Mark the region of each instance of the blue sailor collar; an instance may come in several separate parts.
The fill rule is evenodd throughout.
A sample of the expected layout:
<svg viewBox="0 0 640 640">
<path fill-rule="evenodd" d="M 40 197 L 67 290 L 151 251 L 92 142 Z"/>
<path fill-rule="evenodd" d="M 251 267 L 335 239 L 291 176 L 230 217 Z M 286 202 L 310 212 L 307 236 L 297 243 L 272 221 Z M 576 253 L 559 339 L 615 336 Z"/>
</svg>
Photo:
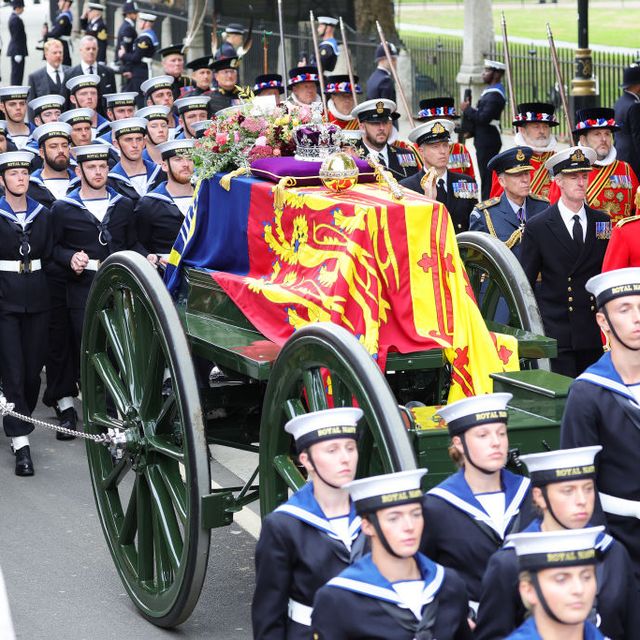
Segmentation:
<svg viewBox="0 0 640 640">
<path fill-rule="evenodd" d="M 108 128 L 103 132 L 105 133 L 101 133 L 99 129 L 97 129 L 96 134 L 96 138 L 95 140 L 99 139 L 111 145 L 113 144 L 112 133 L 113 135 L 112 129 Z"/>
<path fill-rule="evenodd" d="M 163 181 L 152 191 L 147 193 L 146 196 L 160 200 L 172 205 L 177 206 L 173 197 L 168 191 L 167 186 L 167 181 Z"/>
<path fill-rule="evenodd" d="M 395 604 L 402 608 L 410 608 L 404 602 L 399 594 L 393 589 L 393 584 L 384 577 L 373 562 L 371 554 L 368 553 L 328 582 L 327 585 Z M 433 601 L 440 589 L 444 581 L 445 573 L 444 567 L 434 562 L 419 552 L 414 557 L 418 566 L 424 585 L 422 594 L 423 606 Z"/>
<path fill-rule="evenodd" d="M 298 491 L 285 503 L 274 511 L 289 515 L 308 524 L 313 527 L 326 533 L 330 537 L 343 543 L 348 550 L 360 533 L 361 519 L 356 513 L 354 505 L 350 501 L 349 523 L 348 534 L 351 539 L 345 540 L 334 531 L 331 520 L 326 518 L 313 493 L 313 482 L 308 482 L 303 488 Z"/>
<path fill-rule="evenodd" d="M 320 45 L 321 47 L 324 43 L 325 44 L 329 45 L 337 56 L 339 53 L 339 49 L 337 41 L 335 38 L 328 38 L 321 41 Z"/>
<path fill-rule="evenodd" d="M 530 479 L 525 477 L 514 474 L 505 469 L 501 469 L 501 484 L 505 493 L 505 512 L 502 527 L 495 523 L 475 496 L 464 477 L 464 471 L 461 469 L 434 488 L 428 491 L 427 495 L 431 495 L 441 498 L 456 508 L 491 527 L 502 539 L 511 521 L 519 511 L 521 505 L 530 487 Z"/>
<path fill-rule="evenodd" d="M 510 635 L 508 637 L 513 640 L 543 640 L 539 633 L 533 617 L 529 617 L 523 624 Z M 584 625 L 583 640 L 604 640 L 604 637 L 600 631 L 590 622 L 586 621 Z"/>
<path fill-rule="evenodd" d="M 118 162 L 111 170 L 108 175 L 108 177 L 123 181 L 129 185 L 133 186 L 128 175 L 127 175 L 122 166 L 121 162 Z M 153 162 L 142 159 L 145 166 L 147 178 L 147 186 L 154 181 L 161 169 L 161 167 Z"/>
<path fill-rule="evenodd" d="M 498 92 L 506 101 L 506 94 L 504 86 L 501 82 L 488 87 L 482 91 L 481 96 L 485 95 L 492 92 Z"/>
<path fill-rule="evenodd" d="M 80 208 L 87 209 L 80 195 L 80 185 L 77 188 L 70 192 L 64 197 L 59 199 L 59 200 Z M 109 208 L 118 202 L 123 196 L 107 185 L 106 189 L 109 202 Z"/>
<path fill-rule="evenodd" d="M 612 361 L 610 351 L 601 356 L 599 360 L 589 367 L 575 379 L 585 381 L 604 388 L 623 396 L 631 401 L 636 407 L 640 408 L 634 396 L 622 380 L 615 368 Z"/>
<path fill-rule="evenodd" d="M 0 216 L 4 217 L 14 223 L 25 227 L 34 220 L 44 207 L 39 203 L 30 197 L 26 196 L 27 209 L 25 215 L 24 223 L 20 222 L 17 216 L 4 196 L 0 200 Z"/>
<path fill-rule="evenodd" d="M 73 21 L 73 16 L 70 10 L 63 10 L 65 11 L 61 11 L 58 15 L 58 19 L 59 18 L 63 16 L 67 16 L 72 23 Z"/>
<path fill-rule="evenodd" d="M 157 36 L 155 32 L 151 29 L 147 29 L 143 31 L 142 31 L 138 37 L 147 36 L 149 37 L 154 45 L 154 46 L 158 46 L 159 45 L 159 41 Z"/>
<path fill-rule="evenodd" d="M 42 177 L 43 167 L 40 167 L 33 172 L 30 176 L 29 180 L 41 186 L 45 187 L 44 179 Z M 79 180 L 75 173 L 71 168 L 67 168 L 68 177 L 71 184 Z"/>
</svg>

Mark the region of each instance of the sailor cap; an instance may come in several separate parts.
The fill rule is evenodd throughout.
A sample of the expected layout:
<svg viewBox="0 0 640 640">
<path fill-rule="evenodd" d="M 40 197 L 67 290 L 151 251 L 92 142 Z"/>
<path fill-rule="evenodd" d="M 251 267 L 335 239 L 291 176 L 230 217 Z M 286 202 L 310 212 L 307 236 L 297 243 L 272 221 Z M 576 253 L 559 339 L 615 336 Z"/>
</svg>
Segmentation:
<svg viewBox="0 0 640 640">
<path fill-rule="evenodd" d="M 633 295 L 640 295 L 640 267 L 628 267 L 605 272 L 592 277 L 587 282 L 585 287 L 588 292 L 595 296 L 598 308 L 600 308 L 609 301 L 621 297 Z"/>
<path fill-rule="evenodd" d="M 209 127 L 212 123 L 212 120 L 209 119 L 205 120 L 201 120 L 194 123 L 190 126 L 191 130 L 196 138 L 200 138 L 204 136 L 204 133 Z"/>
<path fill-rule="evenodd" d="M 184 112 L 196 110 L 207 110 L 211 97 L 204 95 L 198 96 L 189 96 L 179 99 L 174 102 L 174 107 L 179 114 L 183 114 Z"/>
<path fill-rule="evenodd" d="M 505 63 L 493 60 L 488 59 L 484 59 L 484 63 L 483 64 L 484 68 L 492 69 L 501 71 L 505 71 L 506 67 Z"/>
<path fill-rule="evenodd" d="M 410 131 L 408 136 L 410 141 L 419 145 L 436 143 L 442 141 L 449 141 L 451 136 L 454 132 L 455 128 L 455 124 L 450 120 L 444 119 L 434 119 L 427 122 L 422 123 Z"/>
<path fill-rule="evenodd" d="M 307 413 L 294 417 L 285 424 L 284 430 L 293 436 L 298 452 L 303 451 L 316 442 L 338 438 L 358 439 L 358 421 L 363 417 L 363 412 L 360 408 L 346 407 L 340 407 Z"/>
<path fill-rule="evenodd" d="M 533 485 L 538 486 L 559 482 L 584 479 L 594 479 L 596 474 L 595 457 L 602 449 L 601 445 L 549 451 L 539 453 L 523 455 L 519 458 L 526 466 Z"/>
<path fill-rule="evenodd" d="M 91 123 L 95 112 L 89 108 L 78 108 L 62 112 L 59 117 L 59 122 L 67 122 L 72 125 L 82 122 L 86 122 Z"/>
<path fill-rule="evenodd" d="M 171 108 L 165 105 L 152 105 L 137 110 L 134 115 L 135 117 L 144 118 L 149 121 L 156 119 L 162 119 L 168 121 Z"/>
<path fill-rule="evenodd" d="M 108 160 L 109 156 L 110 146 L 103 144 L 91 144 L 78 147 L 74 147 L 72 151 L 78 163 L 99 160 Z"/>
<path fill-rule="evenodd" d="M 29 91 L 29 86 L 20 86 L 12 85 L 10 86 L 0 87 L 0 100 L 5 101 L 22 99 L 26 99 Z"/>
<path fill-rule="evenodd" d="M 148 121 L 144 118 L 140 117 L 131 117 L 113 121 L 109 123 L 114 136 L 118 138 L 123 135 L 134 133 L 141 133 L 145 135 Z"/>
<path fill-rule="evenodd" d="M 597 155 L 595 151 L 588 147 L 575 146 L 558 152 L 550 157 L 545 163 L 545 167 L 550 173 L 554 177 L 562 173 L 572 173 L 591 170 L 591 165 L 597 160 Z"/>
<path fill-rule="evenodd" d="M 65 122 L 58 121 L 56 122 L 51 122 L 43 124 L 36 128 L 32 133 L 32 137 L 41 145 L 48 139 L 58 137 L 63 137 L 70 140 L 72 129 L 71 125 Z"/>
<path fill-rule="evenodd" d="M 157 20 L 157 16 L 153 14 L 145 12 L 139 12 L 137 17 L 141 20 L 145 21 L 154 22 Z"/>
<path fill-rule="evenodd" d="M 382 509 L 414 502 L 421 502 L 424 494 L 421 488 L 421 479 L 427 472 L 426 468 L 417 469 L 397 472 L 355 480 L 345 484 L 342 488 L 348 491 L 357 512 L 361 514 L 373 512 Z"/>
<path fill-rule="evenodd" d="M 3 172 L 8 169 L 15 168 L 25 168 L 29 169 L 34 156 L 33 152 L 26 151 L 11 151 L 0 154 L 0 172 Z"/>
<path fill-rule="evenodd" d="M 105 6 L 99 3 L 93 2 L 88 2 L 86 6 L 90 9 L 101 11 L 105 11 Z"/>
<path fill-rule="evenodd" d="M 35 115 L 39 115 L 44 111 L 51 109 L 59 109 L 61 110 L 65 102 L 64 96 L 57 94 L 48 94 L 32 99 L 28 104 L 29 108 L 33 111 Z"/>
<path fill-rule="evenodd" d="M 7 130 L 7 124 L 6 120 L 0 120 L 0 135 L 5 136 L 6 136 Z"/>
<path fill-rule="evenodd" d="M 512 399 L 513 395 L 509 393 L 491 393 L 465 398 L 440 408 L 437 413 L 446 423 L 450 436 L 460 435 L 471 428 L 483 424 L 501 422 L 506 424 L 508 420 L 507 404 Z"/>
<path fill-rule="evenodd" d="M 328 16 L 318 16 L 316 21 L 320 24 L 323 24 L 333 26 L 337 26 L 339 21 L 335 18 Z"/>
<path fill-rule="evenodd" d="M 82 75 L 76 76 L 67 80 L 65 84 L 66 88 L 72 93 L 84 88 L 97 88 L 100 82 L 100 76 L 96 74 L 86 74 Z"/>
<path fill-rule="evenodd" d="M 105 94 L 103 97 L 106 103 L 107 107 L 111 108 L 119 106 L 130 106 L 134 105 L 139 92 L 120 92 L 118 93 L 113 93 Z"/>
<path fill-rule="evenodd" d="M 178 151 L 182 151 L 192 149 L 196 141 L 192 139 L 174 139 L 157 145 L 157 148 L 160 153 L 163 160 L 165 160 L 176 155 Z"/>
<path fill-rule="evenodd" d="M 158 76 L 155 76 L 144 81 L 140 87 L 146 98 L 149 97 L 150 94 L 157 90 L 169 88 L 172 88 L 174 77 L 167 75 L 162 75 Z"/>
</svg>

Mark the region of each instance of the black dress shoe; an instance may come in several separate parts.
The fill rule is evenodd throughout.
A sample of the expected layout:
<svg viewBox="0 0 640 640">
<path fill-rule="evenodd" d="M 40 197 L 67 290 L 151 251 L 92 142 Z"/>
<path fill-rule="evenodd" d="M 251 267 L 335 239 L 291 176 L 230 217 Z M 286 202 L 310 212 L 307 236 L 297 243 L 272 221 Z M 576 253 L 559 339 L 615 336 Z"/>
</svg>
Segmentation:
<svg viewBox="0 0 640 640">
<path fill-rule="evenodd" d="M 77 415 L 74 408 L 72 407 L 66 409 L 60 413 L 60 425 L 61 427 L 75 431 L 77 428 Z M 56 432 L 56 440 L 71 440 L 76 439 L 74 435 L 58 432 Z"/>
<path fill-rule="evenodd" d="M 16 454 L 15 473 L 18 476 L 34 476 L 34 468 L 30 453 L 30 449 L 29 444 L 17 450 Z"/>
</svg>

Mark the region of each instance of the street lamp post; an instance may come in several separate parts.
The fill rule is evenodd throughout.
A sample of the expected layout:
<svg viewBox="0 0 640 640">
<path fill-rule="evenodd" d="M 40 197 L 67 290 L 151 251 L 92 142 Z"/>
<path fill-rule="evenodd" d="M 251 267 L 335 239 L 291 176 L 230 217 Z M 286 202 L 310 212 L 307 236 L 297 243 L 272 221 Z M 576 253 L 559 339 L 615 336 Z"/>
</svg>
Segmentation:
<svg viewBox="0 0 640 640">
<path fill-rule="evenodd" d="M 588 26 L 588 6 L 589 0 L 577 0 L 578 18 L 578 48 L 576 49 L 574 62 L 575 66 L 575 75 L 571 82 L 570 99 L 570 107 L 575 111 L 581 108 L 599 106 L 599 96 L 596 91 L 596 84 L 593 74 L 593 68 L 591 51 L 589 47 Z"/>
</svg>

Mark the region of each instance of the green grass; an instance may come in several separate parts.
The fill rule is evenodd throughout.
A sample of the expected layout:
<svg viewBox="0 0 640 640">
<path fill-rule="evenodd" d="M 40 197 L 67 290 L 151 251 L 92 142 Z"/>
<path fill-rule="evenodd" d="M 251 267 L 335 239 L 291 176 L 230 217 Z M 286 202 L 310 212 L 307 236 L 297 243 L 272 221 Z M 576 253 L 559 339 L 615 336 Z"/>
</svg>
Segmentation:
<svg viewBox="0 0 640 640">
<path fill-rule="evenodd" d="M 528 0 L 523 9 L 512 3 L 504 10 L 509 35 L 535 39 L 546 39 L 546 22 L 550 23 L 556 40 L 577 42 L 577 22 L 575 6 L 541 5 Z M 589 13 L 589 38 L 591 44 L 636 48 L 640 49 L 640 8 L 622 8 L 618 0 L 610 8 L 592 7 Z M 463 4 L 457 0 L 449 0 L 450 7 L 445 7 L 425 3 L 420 6 L 413 6 L 413 0 L 404 0 L 399 9 L 399 22 L 453 29 L 463 29 Z M 493 7 L 494 28 L 497 35 L 501 34 L 500 18 L 502 9 Z"/>
</svg>

